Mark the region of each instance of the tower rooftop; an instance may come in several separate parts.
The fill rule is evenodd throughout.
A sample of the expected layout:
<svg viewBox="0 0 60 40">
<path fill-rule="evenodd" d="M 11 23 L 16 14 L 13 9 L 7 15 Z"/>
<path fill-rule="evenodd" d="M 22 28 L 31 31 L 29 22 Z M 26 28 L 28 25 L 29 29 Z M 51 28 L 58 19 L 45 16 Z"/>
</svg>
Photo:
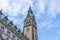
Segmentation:
<svg viewBox="0 0 60 40">
<path fill-rule="evenodd" d="M 33 13 L 31 7 L 31 5 L 28 10 L 28 12 L 27 17 L 31 17 L 32 18 L 33 17 Z"/>
</svg>

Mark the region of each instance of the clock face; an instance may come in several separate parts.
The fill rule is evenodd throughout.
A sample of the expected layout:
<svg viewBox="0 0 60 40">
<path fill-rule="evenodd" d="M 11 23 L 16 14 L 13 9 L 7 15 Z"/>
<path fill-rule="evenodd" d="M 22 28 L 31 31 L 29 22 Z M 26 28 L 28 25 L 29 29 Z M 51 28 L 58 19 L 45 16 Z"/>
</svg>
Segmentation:
<svg viewBox="0 0 60 40">
<path fill-rule="evenodd" d="M 27 28 L 26 31 L 29 32 L 30 28 Z"/>
</svg>

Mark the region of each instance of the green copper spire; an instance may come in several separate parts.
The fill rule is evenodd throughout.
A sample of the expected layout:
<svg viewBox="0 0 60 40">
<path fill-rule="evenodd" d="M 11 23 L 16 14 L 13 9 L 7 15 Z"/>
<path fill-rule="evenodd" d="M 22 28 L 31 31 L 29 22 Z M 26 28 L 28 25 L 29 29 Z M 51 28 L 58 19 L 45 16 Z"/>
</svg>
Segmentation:
<svg viewBox="0 0 60 40">
<path fill-rule="evenodd" d="M 32 10 L 30 5 L 28 12 L 29 13 L 33 14 L 32 13 Z"/>
<path fill-rule="evenodd" d="M 28 12 L 28 15 L 26 16 L 31 17 L 33 16 L 33 13 L 30 5 Z"/>
</svg>

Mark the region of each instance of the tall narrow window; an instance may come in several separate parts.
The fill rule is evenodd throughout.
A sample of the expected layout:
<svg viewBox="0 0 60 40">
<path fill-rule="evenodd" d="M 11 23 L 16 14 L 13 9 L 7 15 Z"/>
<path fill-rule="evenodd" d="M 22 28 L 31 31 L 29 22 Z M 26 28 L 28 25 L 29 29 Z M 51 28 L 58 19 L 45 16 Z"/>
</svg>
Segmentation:
<svg viewBox="0 0 60 40">
<path fill-rule="evenodd" d="M 10 31 L 7 31 L 7 34 L 10 38 Z"/>
</svg>

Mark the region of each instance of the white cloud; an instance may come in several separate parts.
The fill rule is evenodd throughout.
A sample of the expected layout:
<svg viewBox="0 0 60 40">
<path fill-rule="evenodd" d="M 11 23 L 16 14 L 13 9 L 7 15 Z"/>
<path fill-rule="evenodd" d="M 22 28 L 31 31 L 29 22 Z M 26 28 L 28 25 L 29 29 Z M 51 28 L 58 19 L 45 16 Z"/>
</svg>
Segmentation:
<svg viewBox="0 0 60 40">
<path fill-rule="evenodd" d="M 9 4 L 9 0 L 0 0 L 0 8 L 1 8 L 5 11 L 7 11 Z"/>
<path fill-rule="evenodd" d="M 43 12 L 44 12 L 44 9 L 45 5 L 44 0 L 38 0 L 38 6 L 40 11 Z"/>
<path fill-rule="evenodd" d="M 18 15 L 20 8 L 21 10 L 21 5 L 19 3 L 13 2 L 11 2 L 13 3 L 9 5 L 8 11 L 9 15 L 14 16 Z"/>
<path fill-rule="evenodd" d="M 1 7 L 0 9 L 1 11 Z"/>
<path fill-rule="evenodd" d="M 60 4 L 59 0 L 50 0 L 49 6 L 48 15 L 50 15 L 51 18 L 55 18 L 58 13 L 59 11 L 60 13 Z"/>
<path fill-rule="evenodd" d="M 42 18 L 41 13 L 36 13 L 35 15 L 37 20 L 40 20 L 38 19 Z"/>
<path fill-rule="evenodd" d="M 48 19 L 55 19 L 57 14 L 60 13 L 60 1 L 59 0 L 38 0 L 38 2 L 36 3 L 37 5 L 36 5 L 37 8 L 36 8 L 37 11 L 36 11 L 36 18 L 40 19 L 41 18 L 45 17 L 43 15 L 45 15 L 48 16 Z M 47 6 L 47 9 L 46 9 Z M 39 17 L 41 17 L 39 18 Z M 47 11 L 46 11 L 47 10 Z"/>
<path fill-rule="evenodd" d="M 39 27 L 40 25 L 40 29 L 45 28 L 49 28 L 52 26 L 50 24 L 52 24 L 53 20 L 49 20 L 51 21 L 44 21 L 41 23 L 40 23 Z M 50 27 L 48 26 L 50 25 Z"/>
<path fill-rule="evenodd" d="M 0 8 L 2 8 L 4 12 L 6 12 L 10 15 L 12 16 L 16 16 L 21 13 L 24 15 L 26 15 L 28 7 L 29 7 L 31 3 L 32 6 L 32 0 L 21 0 L 23 1 L 19 0 L 15 1 L 17 0 L 0 0 Z"/>
</svg>

